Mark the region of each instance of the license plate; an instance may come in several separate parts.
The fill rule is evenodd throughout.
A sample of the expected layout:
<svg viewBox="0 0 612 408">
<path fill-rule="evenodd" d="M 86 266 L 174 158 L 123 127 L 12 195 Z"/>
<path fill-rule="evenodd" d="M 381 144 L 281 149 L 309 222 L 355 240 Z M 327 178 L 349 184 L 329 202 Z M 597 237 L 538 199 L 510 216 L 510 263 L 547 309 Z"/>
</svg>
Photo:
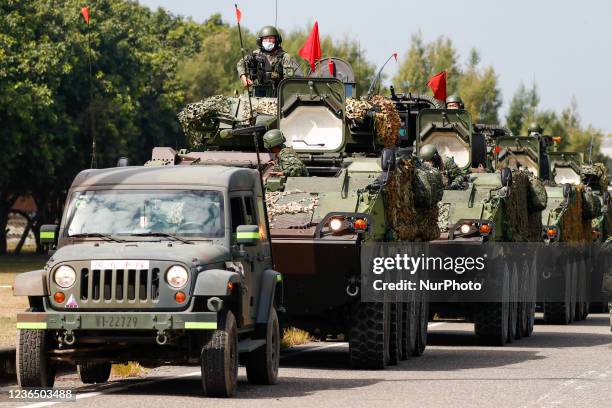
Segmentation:
<svg viewBox="0 0 612 408">
<path fill-rule="evenodd" d="M 96 328 L 106 328 L 110 329 L 115 328 L 137 328 L 138 318 L 133 316 L 96 316 Z"/>
<path fill-rule="evenodd" d="M 109 269 L 114 270 L 120 269 L 121 270 L 127 270 L 131 269 L 138 270 L 149 269 L 149 260 L 91 260 L 91 270 L 107 270 Z"/>
</svg>

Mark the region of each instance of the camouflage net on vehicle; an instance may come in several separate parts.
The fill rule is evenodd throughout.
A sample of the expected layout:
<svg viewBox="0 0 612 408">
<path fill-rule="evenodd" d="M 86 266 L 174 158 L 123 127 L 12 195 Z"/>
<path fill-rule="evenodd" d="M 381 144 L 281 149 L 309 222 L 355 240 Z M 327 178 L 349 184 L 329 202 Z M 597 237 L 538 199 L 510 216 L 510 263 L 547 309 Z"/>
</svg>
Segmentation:
<svg viewBox="0 0 612 408">
<path fill-rule="evenodd" d="M 603 192 L 607 191 L 608 185 L 608 172 L 606 166 L 602 163 L 595 163 L 593 164 L 586 164 L 581 166 L 581 178 L 583 183 L 588 185 L 595 190 Z"/>
<path fill-rule="evenodd" d="M 530 187 L 529 172 L 520 170 L 512 170 L 512 182 L 509 195 L 505 201 L 505 209 L 506 219 L 510 227 L 512 235 L 512 241 L 517 242 L 528 242 L 535 237 L 529 236 L 533 232 L 529 225 L 528 214 L 529 216 L 528 205 L 529 198 L 528 196 Z M 541 225 L 540 223 L 539 236 L 541 239 Z"/>
<path fill-rule="evenodd" d="M 601 201 L 599 197 L 593 193 L 591 189 L 587 187 L 583 192 L 583 217 L 586 219 L 593 219 L 602 215 L 602 205 Z"/>
<path fill-rule="evenodd" d="M 312 221 L 312 215 L 319 203 L 319 198 L 317 194 L 307 193 L 297 189 L 295 190 L 280 192 L 266 192 L 266 203 L 270 225 L 271 228 L 307 227 Z"/>
<path fill-rule="evenodd" d="M 548 197 L 546 189 L 544 183 L 538 178 L 534 176 L 530 173 L 529 176 L 528 201 L 528 210 L 530 214 L 536 212 L 540 212 L 546 208 L 547 204 Z"/>
<path fill-rule="evenodd" d="M 345 112 L 347 120 L 358 121 L 364 121 L 369 111 L 374 111 L 374 123 L 376 134 L 378 144 L 388 147 L 396 146 L 399 135 L 399 129 L 401 125 L 399 114 L 395 105 L 389 98 L 378 95 L 373 97 L 368 101 L 351 98 L 347 98 Z"/>
<path fill-rule="evenodd" d="M 398 160 L 395 171 L 390 174 L 384 189 L 387 220 L 396 240 L 421 242 L 435 240 L 441 235 L 438 226 L 438 200 L 429 208 L 417 208 L 415 200 L 415 193 L 414 189 L 415 175 L 422 165 L 418 161 L 406 160 Z M 441 175 L 435 170 L 439 176 L 441 186 Z"/>
<path fill-rule="evenodd" d="M 564 242 L 575 243 L 584 243 L 592 241 L 592 224 L 590 219 L 585 220 L 583 216 L 583 208 L 585 185 L 577 185 L 579 186 L 572 187 L 572 189 L 567 207 L 563 212 L 561 216 L 560 223 L 562 239 Z"/>
</svg>

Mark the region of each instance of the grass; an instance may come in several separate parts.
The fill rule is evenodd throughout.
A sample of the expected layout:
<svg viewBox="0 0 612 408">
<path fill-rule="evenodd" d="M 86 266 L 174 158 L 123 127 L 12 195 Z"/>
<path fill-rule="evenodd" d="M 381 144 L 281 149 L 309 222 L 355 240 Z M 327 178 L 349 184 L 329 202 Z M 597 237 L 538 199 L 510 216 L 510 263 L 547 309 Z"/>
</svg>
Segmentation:
<svg viewBox="0 0 612 408">
<path fill-rule="evenodd" d="M 286 328 L 283 333 L 283 338 L 281 342 L 281 348 L 289 348 L 310 342 L 312 340 L 312 336 L 307 332 L 303 330 L 292 327 Z"/>
<path fill-rule="evenodd" d="M 16 318 L 16 313 L 25 310 L 28 306 L 27 297 L 14 297 L 10 287 L 14 282 L 15 276 L 22 272 L 39 269 L 43 267 L 49 257 L 47 255 L 33 254 L 25 254 L 20 256 L 6 255 L 0 256 L 0 347 L 14 347 L 16 344 L 16 338 L 17 332 L 15 328 Z"/>
</svg>

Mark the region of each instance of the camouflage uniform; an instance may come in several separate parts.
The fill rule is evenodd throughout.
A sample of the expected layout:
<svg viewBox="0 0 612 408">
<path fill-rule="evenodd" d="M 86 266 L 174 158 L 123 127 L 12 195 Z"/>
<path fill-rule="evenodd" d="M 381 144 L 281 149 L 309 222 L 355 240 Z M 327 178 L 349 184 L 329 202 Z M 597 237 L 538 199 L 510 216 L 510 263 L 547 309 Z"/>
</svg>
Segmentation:
<svg viewBox="0 0 612 408">
<path fill-rule="evenodd" d="M 308 171 L 305 165 L 300 159 L 295 151 L 290 147 L 284 147 L 278 154 L 276 167 L 277 171 L 282 171 L 285 176 L 290 177 L 308 176 Z"/>
<path fill-rule="evenodd" d="M 464 189 L 467 185 L 467 181 L 464 172 L 457 166 L 452 157 L 450 157 L 445 159 L 443 166 L 443 179 L 444 185 L 447 189 L 454 190 L 459 190 Z"/>
<path fill-rule="evenodd" d="M 282 48 L 277 48 L 270 52 L 265 52 L 261 50 L 255 50 L 251 53 L 256 57 L 260 54 L 265 56 L 265 72 L 272 72 L 272 79 L 278 82 L 285 77 L 299 76 L 303 76 L 303 73 L 299 64 L 292 56 L 282 50 Z M 237 63 L 237 69 L 239 78 L 245 74 L 245 61 L 241 58 Z M 253 84 L 257 86 L 262 84 Z M 249 58 L 249 56 L 244 58 Z"/>
</svg>

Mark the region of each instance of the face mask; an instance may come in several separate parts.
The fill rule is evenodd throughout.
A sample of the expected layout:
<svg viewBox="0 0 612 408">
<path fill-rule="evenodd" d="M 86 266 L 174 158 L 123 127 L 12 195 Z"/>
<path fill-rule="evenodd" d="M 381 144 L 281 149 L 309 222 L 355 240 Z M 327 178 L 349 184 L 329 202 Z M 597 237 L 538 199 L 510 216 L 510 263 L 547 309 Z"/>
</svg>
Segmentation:
<svg viewBox="0 0 612 408">
<path fill-rule="evenodd" d="M 271 51 L 274 49 L 275 45 L 275 43 L 267 41 L 263 41 L 262 44 L 262 48 L 266 51 Z"/>
</svg>

